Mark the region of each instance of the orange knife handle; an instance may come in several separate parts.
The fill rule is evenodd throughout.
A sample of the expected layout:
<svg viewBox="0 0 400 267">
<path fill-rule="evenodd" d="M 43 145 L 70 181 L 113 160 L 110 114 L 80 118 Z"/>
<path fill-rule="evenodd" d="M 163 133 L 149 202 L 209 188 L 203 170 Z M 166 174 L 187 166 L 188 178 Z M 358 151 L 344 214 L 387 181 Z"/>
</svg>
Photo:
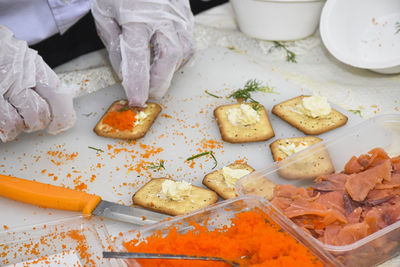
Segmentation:
<svg viewBox="0 0 400 267">
<path fill-rule="evenodd" d="M 90 214 L 101 200 L 99 196 L 61 187 L 23 179 L 2 175 L 0 173 L 0 196 L 19 201 L 43 207 L 59 209 L 80 212 L 84 214 Z"/>
</svg>

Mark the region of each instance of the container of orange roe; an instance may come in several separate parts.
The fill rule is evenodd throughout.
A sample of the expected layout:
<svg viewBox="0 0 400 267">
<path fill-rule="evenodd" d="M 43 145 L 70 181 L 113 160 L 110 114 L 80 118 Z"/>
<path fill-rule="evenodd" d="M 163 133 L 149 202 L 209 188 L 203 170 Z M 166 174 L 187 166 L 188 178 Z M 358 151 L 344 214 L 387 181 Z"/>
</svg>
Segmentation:
<svg viewBox="0 0 400 267">
<path fill-rule="evenodd" d="M 124 266 L 123 262 L 119 260 L 102 258 L 102 251 L 110 249 L 111 242 L 105 226 L 98 223 L 94 223 L 93 220 L 82 216 L 81 215 L 36 225 L 29 226 L 0 232 L 0 266 L 5 266 L 19 264 L 16 266 L 73 266 L 77 267 L 82 266 Z"/>
<path fill-rule="evenodd" d="M 238 198 L 224 201 L 205 209 L 183 216 L 179 216 L 167 221 L 133 230 L 125 233 L 115 240 L 115 251 L 143 252 L 152 253 L 183 254 L 194 256 L 210 256 L 219 257 L 239 263 L 243 266 L 332 266 L 338 263 L 310 239 L 301 234 L 301 230 L 293 223 L 276 210 L 264 199 L 260 197 L 243 196 Z M 179 266 L 230 266 L 223 262 L 190 260 L 142 259 L 140 260 L 126 260 L 127 266 Z"/>
</svg>

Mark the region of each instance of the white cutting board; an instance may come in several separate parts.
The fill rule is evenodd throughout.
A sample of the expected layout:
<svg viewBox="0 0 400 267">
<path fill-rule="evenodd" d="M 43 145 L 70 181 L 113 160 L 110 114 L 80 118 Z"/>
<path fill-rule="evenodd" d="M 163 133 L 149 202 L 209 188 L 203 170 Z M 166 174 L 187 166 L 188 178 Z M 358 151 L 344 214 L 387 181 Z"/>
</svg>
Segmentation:
<svg viewBox="0 0 400 267">
<path fill-rule="evenodd" d="M 84 191 L 99 195 L 106 200 L 130 205 L 133 193 L 151 178 L 168 176 L 178 180 L 186 180 L 200 186 L 204 175 L 212 171 L 213 160 L 208 156 L 195 159 L 192 167 L 184 159 L 201 152 L 212 150 L 219 163 L 216 169 L 238 160 L 243 160 L 256 169 L 264 167 L 273 162 L 268 145 L 277 138 L 302 136 L 302 133 L 270 113 L 273 105 L 301 94 L 309 94 L 308 90 L 286 80 L 274 72 L 273 67 L 261 66 L 250 60 L 245 55 L 223 48 L 213 48 L 197 52 L 190 62 L 176 74 L 168 94 L 160 103 L 164 108 L 146 136 L 133 144 L 129 142 L 99 137 L 93 131 L 94 126 L 113 101 L 124 98 L 124 92 L 119 84 L 76 99 L 75 104 L 77 120 L 74 128 L 57 136 L 52 136 L 43 132 L 21 135 L 18 140 L 5 144 L 0 144 L 0 173 L 27 179 L 34 179 L 41 182 L 73 188 L 83 183 L 88 187 Z M 222 141 L 216 122 L 213 116 L 213 110 L 220 105 L 234 103 L 234 100 L 224 98 L 235 90 L 243 86 L 248 79 L 256 79 L 272 85 L 279 94 L 255 93 L 253 97 L 266 107 L 275 133 L 275 138 L 262 142 L 242 144 L 230 144 Z M 4 225 L 12 227 L 41 222 L 71 214 L 50 210 L 42 209 L 0 198 L 0 228 Z M 320 136 L 325 139 L 330 135 L 339 134 L 362 120 L 359 116 L 335 107 L 349 117 L 348 125 Z M 157 162 L 165 160 L 165 170 L 154 172 L 140 167 L 143 162 Z M 145 158 L 149 146 L 153 149 L 162 151 Z M 206 95 L 205 90 L 223 97 L 219 99 Z M 215 147 L 202 140 L 216 140 Z M 98 153 L 87 146 L 101 149 L 105 152 Z M 115 148 L 122 150 L 117 155 L 113 152 Z M 63 154 L 51 155 L 60 150 Z M 140 172 L 135 170 L 138 165 Z"/>
</svg>

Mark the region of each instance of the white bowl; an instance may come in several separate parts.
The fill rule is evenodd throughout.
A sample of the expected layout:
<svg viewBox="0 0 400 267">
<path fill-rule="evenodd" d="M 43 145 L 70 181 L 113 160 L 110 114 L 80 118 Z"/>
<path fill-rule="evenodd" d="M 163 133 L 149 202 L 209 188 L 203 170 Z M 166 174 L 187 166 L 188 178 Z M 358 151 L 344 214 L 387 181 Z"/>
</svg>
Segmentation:
<svg viewBox="0 0 400 267">
<path fill-rule="evenodd" d="M 331 54 L 339 60 L 345 63 L 355 67 L 367 69 L 382 73 L 395 73 L 400 72 L 400 31 L 396 34 L 397 28 L 396 23 L 400 23 L 400 0 L 328 0 L 322 11 L 320 25 L 320 31 L 323 42 Z"/>
<path fill-rule="evenodd" d="M 244 33 L 252 37 L 267 40 L 283 41 L 301 39 L 313 34 L 318 25 L 322 8 L 326 0 L 230 0 L 240 29 Z"/>
</svg>

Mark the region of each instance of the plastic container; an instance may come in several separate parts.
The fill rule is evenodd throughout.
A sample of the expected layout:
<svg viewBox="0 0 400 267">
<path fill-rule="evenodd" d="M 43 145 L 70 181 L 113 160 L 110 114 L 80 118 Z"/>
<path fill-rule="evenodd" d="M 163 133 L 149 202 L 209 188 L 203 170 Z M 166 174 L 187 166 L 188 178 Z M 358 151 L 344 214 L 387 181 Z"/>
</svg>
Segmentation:
<svg viewBox="0 0 400 267">
<path fill-rule="evenodd" d="M 21 263 L 29 260 L 42 261 L 47 259 L 54 255 L 61 255 L 72 252 L 78 257 L 81 266 L 124 266 L 123 261 L 112 259 L 103 259 L 102 254 L 103 250 L 110 250 L 111 244 L 107 231 L 103 225 L 96 224 L 96 226 L 87 218 L 81 216 L 68 218 L 50 222 L 43 224 L 30 226 L 17 229 L 0 232 L 0 266 Z M 51 265 L 50 263 L 45 263 L 45 265 Z M 55 265 L 55 261 L 52 265 Z"/>
<path fill-rule="evenodd" d="M 218 228 L 224 225 L 229 225 L 230 219 L 240 212 L 247 211 L 256 208 L 258 208 L 265 212 L 273 220 L 281 226 L 283 230 L 285 230 L 302 243 L 327 266 L 333 266 L 338 265 L 338 262 L 330 255 L 324 251 L 320 245 L 315 242 L 315 240 L 305 235 L 303 231 L 278 211 L 272 208 L 271 204 L 263 198 L 255 196 L 243 196 L 241 197 L 220 202 L 207 208 L 184 216 L 176 217 L 171 220 L 133 230 L 125 233 L 115 241 L 115 249 L 118 251 L 126 251 L 126 250 L 122 243 L 139 238 L 143 239 L 160 230 L 165 233 L 169 230 L 165 230 L 172 225 L 175 225 L 183 231 L 190 228 L 189 222 L 195 222 L 201 224 L 207 221 L 207 227 L 211 230 Z M 134 264 L 128 260 L 125 262 L 129 265 Z M 270 240 L 266 240 L 266 242 L 273 242 Z"/>
<path fill-rule="evenodd" d="M 320 28 L 321 37 L 325 45 L 331 54 L 339 60 L 349 65 L 360 68 L 369 69 L 381 73 L 400 73 L 400 39 L 400 1 L 396 0 L 387 0 L 383 2 L 374 0 L 329 0 L 324 7 L 321 15 Z M 355 10 L 362 10 L 362 12 L 355 12 Z"/>
<path fill-rule="evenodd" d="M 318 26 L 320 18 L 321 10 L 326 0 L 231 0 L 232 5 L 240 30 L 247 35 L 257 38 L 267 40 L 284 41 L 302 39 L 314 33 Z"/>
<path fill-rule="evenodd" d="M 312 146 L 266 168 L 255 172 L 244 177 L 239 180 L 236 185 L 236 190 L 239 195 L 263 195 L 262 185 L 266 177 L 270 180 L 277 184 L 292 184 L 296 186 L 308 186 L 313 184 L 313 179 L 285 179 L 282 175 L 294 169 L 301 170 L 309 167 L 307 164 L 323 151 L 327 151 L 336 173 L 342 171 L 345 165 L 352 156 L 364 154 L 376 147 L 380 147 L 386 150 L 390 156 L 395 156 L 400 154 L 400 115 L 380 115 L 351 128 L 339 132 L 336 136 Z M 400 253 L 400 221 L 399 221 L 349 245 L 341 246 L 336 246 L 324 244 L 313 237 L 309 236 L 316 243 L 346 266 L 373 266 L 386 261 Z"/>
</svg>

